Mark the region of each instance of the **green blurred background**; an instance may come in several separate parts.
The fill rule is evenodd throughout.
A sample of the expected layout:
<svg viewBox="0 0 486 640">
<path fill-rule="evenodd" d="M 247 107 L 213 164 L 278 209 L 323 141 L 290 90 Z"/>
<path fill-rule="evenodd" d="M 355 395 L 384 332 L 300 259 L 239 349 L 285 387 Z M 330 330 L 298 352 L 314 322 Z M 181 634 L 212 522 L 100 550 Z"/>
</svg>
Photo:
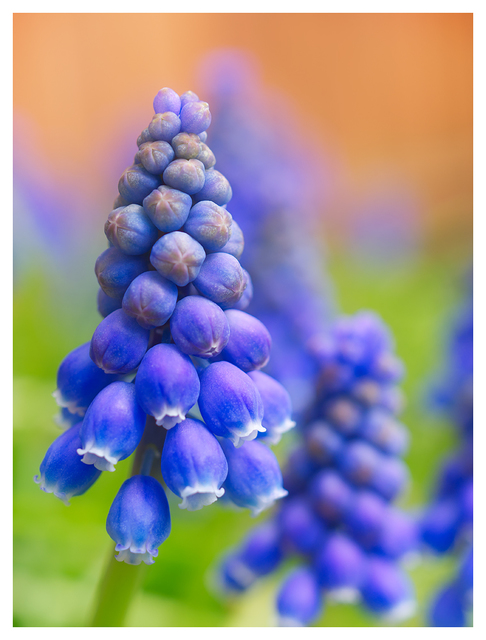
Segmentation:
<svg viewBox="0 0 486 640">
<path fill-rule="evenodd" d="M 151 100 L 162 85 L 182 92 L 192 88 L 205 100 L 205 91 L 197 71 L 202 58 L 215 47 L 242 47 L 257 59 L 265 85 L 295 105 L 312 141 L 327 154 L 329 188 L 324 209 L 318 212 L 322 240 L 327 253 L 323 272 L 331 278 L 339 306 L 346 314 L 365 308 L 378 312 L 391 327 L 407 371 L 404 387 L 408 402 L 403 418 L 413 435 L 407 460 L 414 480 L 402 504 L 415 509 L 426 501 L 440 459 L 455 443 L 453 427 L 426 410 L 425 386 L 441 365 L 447 322 L 461 296 L 460 278 L 471 260 L 472 230 L 472 14 L 26 14 L 14 14 L 14 579 L 14 625 L 19 626 L 86 626 L 91 620 L 99 580 L 113 549 L 104 525 L 110 504 L 130 469 L 131 459 L 118 464 L 116 473 L 104 474 L 85 496 L 73 499 L 69 509 L 32 482 L 48 445 L 60 434 L 52 419 L 57 410 L 52 394 L 59 362 L 71 350 L 90 339 L 98 320 L 93 262 L 105 247 L 103 225 L 115 195 L 118 176 L 133 158 L 136 136 L 151 118 Z M 212 593 L 210 569 L 222 551 L 237 542 L 255 522 L 246 512 L 229 511 L 214 505 L 195 513 L 182 512 L 172 500 L 173 528 L 154 565 L 140 568 L 141 587 L 128 613 L 127 626 L 272 626 L 273 597 L 285 565 L 236 601 L 223 602 Z M 411 243 L 401 255 L 396 236 L 378 260 L 370 261 L 376 248 L 387 244 L 387 235 L 374 238 L 361 203 L 372 202 L 387 190 L 400 201 L 411 200 L 410 216 L 393 211 L 391 233 Z M 407 625 L 424 625 L 423 611 L 433 591 L 453 572 L 452 560 L 428 558 L 410 570 L 417 588 L 420 611 Z M 320 623 L 325 626 L 363 626 L 380 624 L 357 607 L 329 604 Z M 290 434 L 276 451 L 282 461 L 293 441 Z M 134 569 L 122 564 L 126 576 Z"/>
</svg>

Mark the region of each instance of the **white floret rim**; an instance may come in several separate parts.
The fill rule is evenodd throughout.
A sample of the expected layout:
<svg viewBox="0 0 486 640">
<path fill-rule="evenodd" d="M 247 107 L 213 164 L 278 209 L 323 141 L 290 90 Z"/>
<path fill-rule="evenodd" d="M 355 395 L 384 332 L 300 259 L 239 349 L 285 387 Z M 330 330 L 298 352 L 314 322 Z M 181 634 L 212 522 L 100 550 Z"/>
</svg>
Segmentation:
<svg viewBox="0 0 486 640">
<path fill-rule="evenodd" d="M 382 620 L 387 623 L 394 624 L 405 621 L 411 617 L 416 613 L 417 607 L 417 602 L 413 599 L 407 599 L 398 603 L 382 616 Z"/>
<path fill-rule="evenodd" d="M 107 471 L 111 472 L 115 471 L 115 464 L 119 461 L 118 457 L 110 455 L 110 451 L 106 448 L 97 447 L 93 444 L 90 444 L 83 449 L 81 448 L 77 449 L 77 453 L 82 457 L 81 461 L 88 465 L 94 465 L 96 469 L 103 471 Z"/>
<path fill-rule="evenodd" d="M 283 498 L 288 495 L 288 491 L 280 487 L 276 487 L 271 493 L 265 496 L 256 496 L 257 503 L 249 507 L 251 511 L 251 516 L 254 517 L 258 516 L 261 512 L 272 506 L 276 500 Z"/>
<path fill-rule="evenodd" d="M 188 486 L 181 492 L 180 496 L 183 500 L 178 506 L 182 509 L 186 509 L 189 511 L 194 511 L 202 509 L 204 506 L 208 506 L 213 503 L 225 493 L 225 489 L 213 486 L 195 485 L 194 487 Z"/>
<path fill-rule="evenodd" d="M 229 428 L 230 434 L 228 438 L 233 444 L 237 448 L 241 447 L 246 442 L 254 440 L 260 432 L 262 433 L 266 432 L 266 428 L 262 425 L 260 421 L 252 421 L 239 428 L 237 427 L 233 427 Z"/>
<path fill-rule="evenodd" d="M 61 391 L 57 388 L 52 394 L 56 402 L 59 407 L 68 409 L 69 413 L 80 415 L 82 418 L 85 414 L 87 407 L 79 407 L 76 401 L 69 401 L 64 398 Z"/>
<path fill-rule="evenodd" d="M 280 616 L 278 619 L 278 626 L 281 627 L 301 627 L 305 626 L 302 622 L 296 619 L 289 616 Z"/>
<path fill-rule="evenodd" d="M 39 485 L 41 490 L 47 493 L 51 493 L 62 501 L 66 506 L 70 506 L 69 500 L 73 495 L 73 493 L 68 493 L 57 490 L 57 484 L 53 485 L 47 485 L 45 479 L 44 475 L 34 475 L 34 481 Z"/>
<path fill-rule="evenodd" d="M 353 587 L 338 587 L 340 588 L 331 589 L 326 591 L 326 597 L 330 600 L 337 603 L 348 604 L 354 604 L 360 601 L 361 597 L 360 591 Z"/>
<path fill-rule="evenodd" d="M 278 425 L 267 429 L 267 432 L 264 438 L 265 442 L 272 445 L 279 443 L 281 439 L 283 434 L 292 429 L 297 423 L 289 418 L 287 418 Z"/>
<path fill-rule="evenodd" d="M 164 404 L 160 411 L 156 414 L 154 414 L 154 417 L 158 426 L 161 426 L 168 430 L 172 428 L 181 422 L 186 419 L 186 412 L 184 412 L 182 408 L 177 406 L 175 407 Z"/>
<path fill-rule="evenodd" d="M 147 549 L 146 544 L 139 546 L 135 545 L 132 541 L 128 544 L 116 544 L 115 549 L 119 554 L 114 558 L 118 561 L 133 565 L 138 565 L 143 562 L 148 565 L 154 563 L 158 553 L 158 549 L 153 550 Z"/>
</svg>

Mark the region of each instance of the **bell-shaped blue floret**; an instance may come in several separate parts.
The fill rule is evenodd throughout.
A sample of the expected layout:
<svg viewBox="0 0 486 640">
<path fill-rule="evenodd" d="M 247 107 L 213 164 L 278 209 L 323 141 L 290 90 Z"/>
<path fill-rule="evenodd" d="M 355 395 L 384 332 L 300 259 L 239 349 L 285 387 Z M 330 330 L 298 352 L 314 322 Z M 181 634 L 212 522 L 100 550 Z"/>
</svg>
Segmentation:
<svg viewBox="0 0 486 640">
<path fill-rule="evenodd" d="M 287 551 L 306 554 L 313 553 L 317 550 L 318 546 L 323 543 L 326 533 L 326 527 L 320 518 L 316 515 L 312 509 L 308 499 L 302 496 L 296 496 L 282 502 L 278 516 L 278 521 L 282 538 L 282 544 Z"/>
<path fill-rule="evenodd" d="M 430 626 L 437 627 L 462 627 L 466 626 L 466 620 L 464 603 L 462 593 L 454 583 L 441 589 L 433 602 L 429 616 L 430 620 Z"/>
<path fill-rule="evenodd" d="M 409 437 L 406 428 L 395 419 L 395 417 L 388 412 L 379 409 L 375 409 L 365 414 L 363 422 L 361 426 L 359 435 L 384 452 L 393 455 L 401 455 L 405 454 L 408 446 Z"/>
<path fill-rule="evenodd" d="M 125 481 L 120 488 L 109 510 L 106 525 L 107 532 L 116 543 L 115 550 L 119 552 L 115 559 L 131 564 L 139 565 L 142 561 L 146 564 L 154 564 L 154 559 L 158 554 L 158 548 L 169 536 L 171 528 L 171 522 L 168 502 L 164 491 L 160 483 L 155 479 L 149 476 L 136 475 Z"/>
<path fill-rule="evenodd" d="M 379 496 L 373 492 L 366 490 L 358 490 L 354 494 L 351 500 L 350 506 L 344 516 L 344 521 L 347 529 L 360 544 L 366 549 L 371 549 L 379 540 L 387 517 L 389 512 L 388 504 Z"/>
<path fill-rule="evenodd" d="M 382 616 L 390 622 L 401 622 L 414 614 L 416 605 L 412 583 L 408 577 L 397 563 L 372 556 L 368 558 L 361 593 L 364 604 L 374 613 Z"/>
<path fill-rule="evenodd" d="M 230 338 L 222 353 L 222 358 L 247 372 L 262 368 L 267 364 L 270 357 L 271 337 L 265 325 L 259 320 L 253 316 L 242 311 L 234 309 L 229 309 L 226 314 L 230 328 Z"/>
<path fill-rule="evenodd" d="M 81 424 L 80 421 L 58 437 L 50 446 L 40 466 L 40 475 L 34 477 L 35 482 L 39 484 L 41 489 L 47 493 L 52 493 L 68 505 L 71 497 L 81 495 L 91 487 L 102 472 L 92 466 L 84 465 L 76 450 L 81 446 L 80 432 Z"/>
<path fill-rule="evenodd" d="M 195 295 L 189 295 L 179 301 L 176 306 L 170 322 L 171 332 L 174 341 L 183 353 L 203 358 L 211 358 L 219 355 L 229 339 L 230 330 L 226 315 L 220 307 L 206 298 Z"/>
<path fill-rule="evenodd" d="M 283 434 L 295 426 L 295 422 L 291 418 L 292 409 L 290 396 L 284 387 L 272 377 L 260 371 L 252 371 L 247 375 L 252 379 L 260 394 L 263 404 L 264 411 L 262 423 L 266 430 L 260 437 L 270 444 L 275 444 L 279 442 Z"/>
<path fill-rule="evenodd" d="M 280 588 L 277 598 L 277 609 L 279 617 L 279 626 L 307 626 L 316 620 L 321 614 L 323 610 L 323 600 L 321 592 L 314 573 L 309 569 L 305 567 L 299 567 L 292 572 L 286 579 Z"/>
<path fill-rule="evenodd" d="M 378 554 L 391 559 L 398 559 L 415 551 L 418 547 L 419 533 L 419 529 L 418 524 L 415 518 L 395 507 L 389 506 L 387 509 L 378 538 L 374 547 L 374 551 Z"/>
<path fill-rule="evenodd" d="M 248 375 L 230 363 L 224 362 L 217 362 L 208 366 L 201 375 L 201 390 L 198 403 L 201 414 L 207 426 L 215 435 L 230 439 L 235 447 L 241 446 L 243 442 L 255 439 L 258 433 L 266 430 L 262 425 L 263 413 L 263 405 L 259 392 L 254 383 Z"/>
<path fill-rule="evenodd" d="M 359 440 L 355 440 L 343 449 L 338 461 L 338 466 L 346 479 L 359 486 L 369 486 L 378 466 L 381 461 L 381 457 L 375 448 L 364 441 Z"/>
<path fill-rule="evenodd" d="M 421 536 L 424 542 L 433 549 L 439 553 L 444 553 L 450 549 L 454 544 L 460 525 L 460 505 L 452 498 L 438 501 L 429 506 L 420 520 Z"/>
<path fill-rule="evenodd" d="M 334 599 L 343 602 L 352 602 L 359 599 L 359 589 L 364 579 L 366 566 L 364 554 L 356 543 L 348 536 L 343 533 L 336 532 L 329 535 L 317 553 L 314 559 L 314 566 L 319 583 L 327 591 L 331 592 Z"/>
<path fill-rule="evenodd" d="M 158 231 L 145 212 L 142 206 L 133 204 L 125 207 L 120 207 L 111 211 L 105 224 L 105 234 L 109 241 L 127 255 L 140 255 L 149 251 L 158 237 Z"/>
<path fill-rule="evenodd" d="M 142 328 L 147 329 L 162 326 L 170 318 L 176 306 L 178 293 L 177 286 L 156 272 L 150 271 L 142 274 L 132 281 L 123 298 L 122 307 L 126 314 L 135 318 Z"/>
<path fill-rule="evenodd" d="M 189 357 L 181 352 L 176 345 L 158 344 L 151 348 L 146 354 L 141 363 L 136 376 L 135 385 L 138 401 L 145 412 L 155 417 L 157 424 L 169 429 L 185 419 L 187 412 L 196 404 L 199 394 L 200 384 L 197 372 Z"/>
<path fill-rule="evenodd" d="M 76 348 L 65 357 L 59 367 L 57 375 L 57 388 L 53 395 L 57 403 L 61 407 L 67 408 L 70 412 L 83 416 L 91 402 L 102 389 L 117 379 L 117 376 L 106 374 L 92 361 L 89 354 L 90 348 L 89 342 Z"/>
<path fill-rule="evenodd" d="M 392 456 L 382 456 L 378 464 L 375 468 L 370 484 L 371 487 L 387 500 L 393 500 L 406 488 L 409 478 L 409 472 L 405 463 L 399 458 Z"/>
<path fill-rule="evenodd" d="M 140 363 L 147 349 L 150 335 L 149 331 L 141 327 L 135 319 L 127 315 L 123 310 L 119 309 L 107 316 L 98 326 L 93 335 L 90 346 L 90 356 L 94 363 L 106 373 L 128 373 L 134 370 Z"/>
<path fill-rule="evenodd" d="M 198 292 L 218 304 L 224 309 L 228 309 L 238 302 L 242 296 L 246 286 L 246 281 L 241 267 L 237 259 L 228 253 L 219 252 L 208 255 L 197 276 L 194 280 L 194 284 Z"/>
<path fill-rule="evenodd" d="M 135 164 L 126 169 L 120 178 L 118 185 L 119 192 L 123 199 L 129 204 L 135 204 L 142 205 L 144 198 L 146 197 L 161 184 L 160 176 L 151 174 L 140 164 Z"/>
<path fill-rule="evenodd" d="M 211 504 L 223 495 L 225 490 L 221 488 L 228 472 L 228 465 L 222 449 L 218 441 L 200 420 L 186 419 L 168 431 L 164 445 L 161 462 L 161 469 L 164 480 L 171 491 L 183 499 L 178 507 L 194 511 Z"/>
<path fill-rule="evenodd" d="M 229 499 L 238 506 L 250 509 L 254 517 L 274 504 L 275 500 L 282 498 L 289 493 L 282 487 L 282 476 L 277 459 L 270 449 L 258 441 L 246 442 L 240 447 L 236 449 L 227 439 L 222 439 L 221 444 L 228 462 L 228 474 L 224 486 Z"/>
<path fill-rule="evenodd" d="M 118 381 L 111 384 L 100 392 L 90 406 L 83 421 L 80 434 L 81 440 L 81 445 L 78 452 L 85 464 L 92 465 L 103 471 L 115 471 L 114 465 L 120 460 L 126 459 L 134 452 L 140 441 L 145 427 L 146 415 L 138 403 L 136 397 L 135 386 L 130 383 Z"/>
<path fill-rule="evenodd" d="M 193 206 L 187 219 L 184 225 L 184 231 L 197 240 L 207 252 L 220 250 L 229 240 L 232 217 L 230 213 L 224 208 L 208 200 L 202 200 Z"/>
<path fill-rule="evenodd" d="M 58 427 L 64 431 L 68 429 L 74 425 L 82 421 L 83 418 L 80 415 L 71 413 L 67 408 L 63 407 L 54 417 L 54 420 Z"/>
<path fill-rule="evenodd" d="M 164 232 L 172 232 L 181 228 L 187 219 L 192 205 L 192 200 L 189 195 L 181 191 L 162 185 L 153 191 L 144 199 L 143 204 L 144 210 L 157 228 Z"/>
<path fill-rule="evenodd" d="M 193 238 L 189 235 L 180 231 L 174 231 L 163 236 L 155 243 L 151 251 L 150 260 L 155 269 L 163 276 L 177 285 L 182 287 L 193 281 L 198 275 L 206 257 L 203 247 Z"/>
<path fill-rule="evenodd" d="M 101 254 L 96 261 L 95 268 L 95 273 L 101 288 L 107 296 L 116 299 L 121 300 L 126 290 L 133 279 L 148 269 L 149 264 L 146 256 L 128 256 L 121 251 L 116 247 L 110 247 Z"/>
</svg>

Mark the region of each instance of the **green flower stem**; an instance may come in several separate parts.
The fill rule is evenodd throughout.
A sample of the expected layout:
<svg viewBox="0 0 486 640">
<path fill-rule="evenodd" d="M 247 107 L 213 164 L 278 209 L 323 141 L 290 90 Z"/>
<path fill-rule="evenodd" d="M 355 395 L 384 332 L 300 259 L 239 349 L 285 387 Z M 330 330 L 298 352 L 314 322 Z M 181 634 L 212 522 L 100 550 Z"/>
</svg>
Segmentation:
<svg viewBox="0 0 486 640">
<path fill-rule="evenodd" d="M 129 565 L 123 562 L 118 562 L 115 558 L 115 551 L 112 546 L 108 563 L 100 581 L 96 598 L 93 617 L 90 626 L 97 627 L 120 627 L 124 625 L 132 599 L 141 585 L 146 571 L 148 567 L 143 563 L 139 565 Z M 136 451 L 130 477 L 141 473 L 153 476 L 162 483 L 162 477 L 160 471 L 160 457 L 166 433 L 165 429 L 156 425 L 153 417 L 148 417 L 142 439 Z"/>
</svg>

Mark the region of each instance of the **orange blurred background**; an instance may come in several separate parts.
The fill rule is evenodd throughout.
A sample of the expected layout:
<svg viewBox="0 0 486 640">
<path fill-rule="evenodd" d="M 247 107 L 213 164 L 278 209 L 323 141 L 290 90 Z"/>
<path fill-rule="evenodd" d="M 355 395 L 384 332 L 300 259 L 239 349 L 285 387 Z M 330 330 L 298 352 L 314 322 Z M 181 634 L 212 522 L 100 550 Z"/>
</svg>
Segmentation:
<svg viewBox="0 0 486 640">
<path fill-rule="evenodd" d="M 181 92 L 191 88 L 204 99 L 204 89 L 198 77 L 198 66 L 205 53 L 218 47 L 240 47 L 251 52 L 260 62 L 263 80 L 291 99 L 306 123 L 315 133 L 316 145 L 323 145 L 339 166 L 334 195 L 327 216 L 335 221 L 373 185 L 389 180 L 405 184 L 420 201 L 421 221 L 429 246 L 470 248 L 472 232 L 472 42 L 473 14 L 14 14 L 14 111 L 18 130 L 29 131 L 41 150 L 39 161 L 45 162 L 60 182 L 79 175 L 79 183 L 103 194 L 107 187 L 101 166 L 108 161 L 111 141 L 128 136 L 123 129 L 131 121 L 140 123 L 128 135 L 134 144 L 139 131 L 150 122 L 152 98 L 163 85 Z M 119 162 L 121 171 L 132 161 L 130 155 Z M 103 221 L 109 200 L 100 216 Z M 110 191 L 116 196 L 116 181 Z"/>
</svg>

